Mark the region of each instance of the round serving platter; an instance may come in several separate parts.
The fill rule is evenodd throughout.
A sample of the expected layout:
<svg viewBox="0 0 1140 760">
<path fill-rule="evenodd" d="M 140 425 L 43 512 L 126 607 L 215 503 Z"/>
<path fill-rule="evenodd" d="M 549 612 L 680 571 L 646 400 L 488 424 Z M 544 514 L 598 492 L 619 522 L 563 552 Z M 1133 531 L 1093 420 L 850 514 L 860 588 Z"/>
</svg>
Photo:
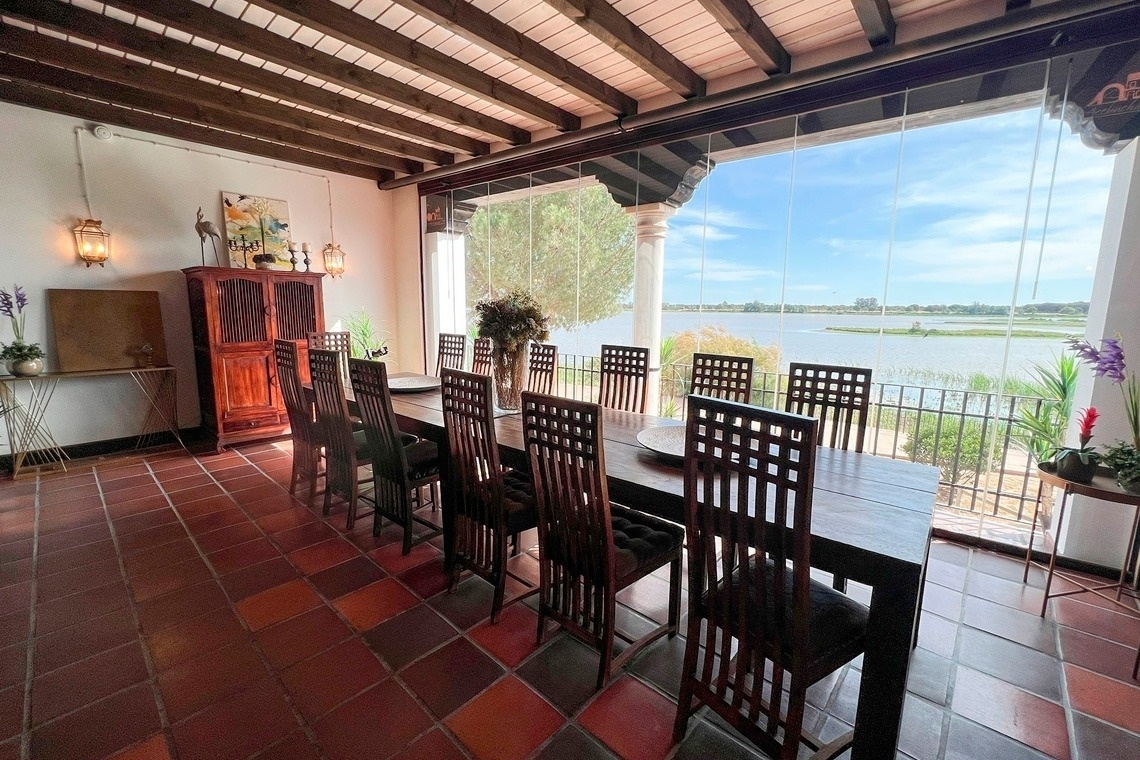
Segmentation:
<svg viewBox="0 0 1140 760">
<path fill-rule="evenodd" d="M 439 377 L 418 375 L 410 376 L 389 378 L 389 388 L 392 393 L 411 393 L 422 392 L 440 388 L 442 383 Z"/>
<path fill-rule="evenodd" d="M 662 457 L 673 460 L 682 460 L 684 455 L 685 437 L 686 429 L 684 425 L 670 425 L 650 428 L 640 431 L 635 438 L 641 445 Z"/>
</svg>

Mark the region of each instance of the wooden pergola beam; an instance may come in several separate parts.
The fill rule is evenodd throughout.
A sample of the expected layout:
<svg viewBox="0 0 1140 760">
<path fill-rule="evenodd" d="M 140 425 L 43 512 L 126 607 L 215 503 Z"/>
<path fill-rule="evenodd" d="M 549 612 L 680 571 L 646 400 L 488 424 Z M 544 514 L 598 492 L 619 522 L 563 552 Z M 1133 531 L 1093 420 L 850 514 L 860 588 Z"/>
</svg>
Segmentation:
<svg viewBox="0 0 1140 760">
<path fill-rule="evenodd" d="M 310 47 L 189 0 L 107 0 L 106 5 L 128 12 L 277 64 L 397 105 L 413 109 L 470 128 L 515 144 L 526 144 L 531 139 L 528 131 L 433 95 L 394 79 L 376 73 L 348 61 Z"/>
<path fill-rule="evenodd" d="M 395 178 L 392 171 L 292 147 L 137 111 L 19 82 L 0 79 L 0 100 L 91 121 L 112 124 L 149 133 L 292 163 L 381 182 Z"/>
<path fill-rule="evenodd" d="M 791 69 L 791 58 L 788 52 L 759 16 L 751 4 L 746 0 L 699 0 L 700 4 L 708 11 L 742 49 L 769 75 L 789 73 Z"/>
<path fill-rule="evenodd" d="M 473 44 L 496 54 L 526 70 L 618 116 L 630 116 L 637 113 L 637 101 L 598 78 L 586 72 L 492 15 L 463 0 L 394 0 L 400 5 L 427 19 Z"/>
<path fill-rule="evenodd" d="M 476 155 L 489 154 L 490 147 L 486 142 L 407 116 L 230 58 L 211 53 L 199 47 L 72 5 L 46 0 L 0 0 L 0 8 L 4 13 L 76 38 L 106 46 L 151 60 L 328 113 L 335 114 L 392 132 Z"/>
<path fill-rule="evenodd" d="M 545 0 L 546 3 L 573 21 L 579 26 L 678 94 L 686 98 L 704 96 L 707 82 L 617 10 L 606 0 Z"/>
<path fill-rule="evenodd" d="M 249 0 L 253 4 L 419 73 L 450 85 L 478 98 L 498 104 L 516 113 L 523 114 L 568 131 L 579 129 L 581 125 L 579 117 L 550 103 L 547 99 L 537 97 L 409 38 L 330 0 Z M 191 0 L 178 0 L 179 4 Z"/>
<path fill-rule="evenodd" d="M 1006 0 L 1005 9 L 1007 13 L 1017 10 L 1027 8 L 1031 5 L 1031 0 Z"/>
<path fill-rule="evenodd" d="M 872 48 L 894 44 L 896 28 L 894 17 L 888 0 L 851 0 L 856 13 Z"/>
<path fill-rule="evenodd" d="M 9 25 L 0 24 L 0 50 L 110 82 L 146 91 L 159 96 L 177 93 L 179 99 L 218 111 L 224 115 L 240 114 L 251 120 L 294 129 L 319 138 L 329 139 L 393 154 L 391 164 L 381 164 L 398 171 L 407 171 L 396 164 L 406 162 L 406 157 L 418 158 L 439 165 L 453 164 L 453 154 L 338 120 L 331 119 L 255 96 L 207 83 L 130 59 L 92 50 L 52 37 Z"/>
<path fill-rule="evenodd" d="M 388 169 L 405 174 L 414 174 L 424 170 L 421 163 L 359 146 L 318 137 L 296 129 L 250 119 L 222 108 L 202 105 L 174 95 L 161 95 L 6 54 L 0 53 L 0 77 L 85 97 L 108 101 L 118 106 L 134 108 L 165 116 L 323 154 Z"/>
</svg>

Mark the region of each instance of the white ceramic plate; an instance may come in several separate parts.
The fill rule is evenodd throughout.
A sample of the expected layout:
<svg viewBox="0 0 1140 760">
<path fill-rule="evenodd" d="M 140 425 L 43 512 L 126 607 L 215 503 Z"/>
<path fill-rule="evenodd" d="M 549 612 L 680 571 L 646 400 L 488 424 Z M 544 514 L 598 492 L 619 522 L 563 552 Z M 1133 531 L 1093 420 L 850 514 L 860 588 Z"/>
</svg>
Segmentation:
<svg viewBox="0 0 1140 760">
<path fill-rule="evenodd" d="M 673 459 L 682 459 L 684 455 L 685 433 L 686 429 L 684 425 L 675 425 L 650 428 L 640 431 L 636 437 L 638 442 L 643 446 L 659 455 Z"/>
<path fill-rule="evenodd" d="M 389 388 L 392 393 L 411 393 L 422 392 L 440 388 L 441 384 L 440 378 L 431 376 L 417 375 L 393 378 L 389 378 Z"/>
</svg>

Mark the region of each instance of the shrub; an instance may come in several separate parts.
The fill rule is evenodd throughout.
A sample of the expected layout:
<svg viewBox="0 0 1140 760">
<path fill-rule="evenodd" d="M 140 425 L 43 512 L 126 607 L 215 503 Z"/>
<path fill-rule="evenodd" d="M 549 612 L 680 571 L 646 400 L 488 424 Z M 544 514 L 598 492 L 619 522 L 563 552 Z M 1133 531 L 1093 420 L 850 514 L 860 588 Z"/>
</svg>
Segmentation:
<svg viewBox="0 0 1140 760">
<path fill-rule="evenodd" d="M 984 468 L 992 427 L 983 435 L 984 425 L 981 420 L 939 415 L 934 411 L 922 415 L 918 428 L 901 448 L 915 461 L 936 466 L 941 469 L 941 480 L 946 483 L 964 483 Z"/>
</svg>

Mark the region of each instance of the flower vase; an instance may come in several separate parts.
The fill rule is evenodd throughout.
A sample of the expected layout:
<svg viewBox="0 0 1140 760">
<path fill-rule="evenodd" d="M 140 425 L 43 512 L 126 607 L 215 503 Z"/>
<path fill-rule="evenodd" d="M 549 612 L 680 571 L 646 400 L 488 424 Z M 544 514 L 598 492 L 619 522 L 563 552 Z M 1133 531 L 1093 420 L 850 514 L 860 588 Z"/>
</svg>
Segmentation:
<svg viewBox="0 0 1140 760">
<path fill-rule="evenodd" d="M 500 350 L 496 349 L 494 353 L 494 378 L 496 401 L 496 406 L 501 409 L 509 411 L 516 411 L 521 409 L 521 394 L 524 385 L 525 353 L 520 350 Z"/>
<path fill-rule="evenodd" d="M 42 359 L 37 358 L 35 359 L 17 360 L 9 361 L 7 365 L 10 374 L 17 377 L 31 377 L 38 376 L 44 370 L 44 364 Z"/>
</svg>

